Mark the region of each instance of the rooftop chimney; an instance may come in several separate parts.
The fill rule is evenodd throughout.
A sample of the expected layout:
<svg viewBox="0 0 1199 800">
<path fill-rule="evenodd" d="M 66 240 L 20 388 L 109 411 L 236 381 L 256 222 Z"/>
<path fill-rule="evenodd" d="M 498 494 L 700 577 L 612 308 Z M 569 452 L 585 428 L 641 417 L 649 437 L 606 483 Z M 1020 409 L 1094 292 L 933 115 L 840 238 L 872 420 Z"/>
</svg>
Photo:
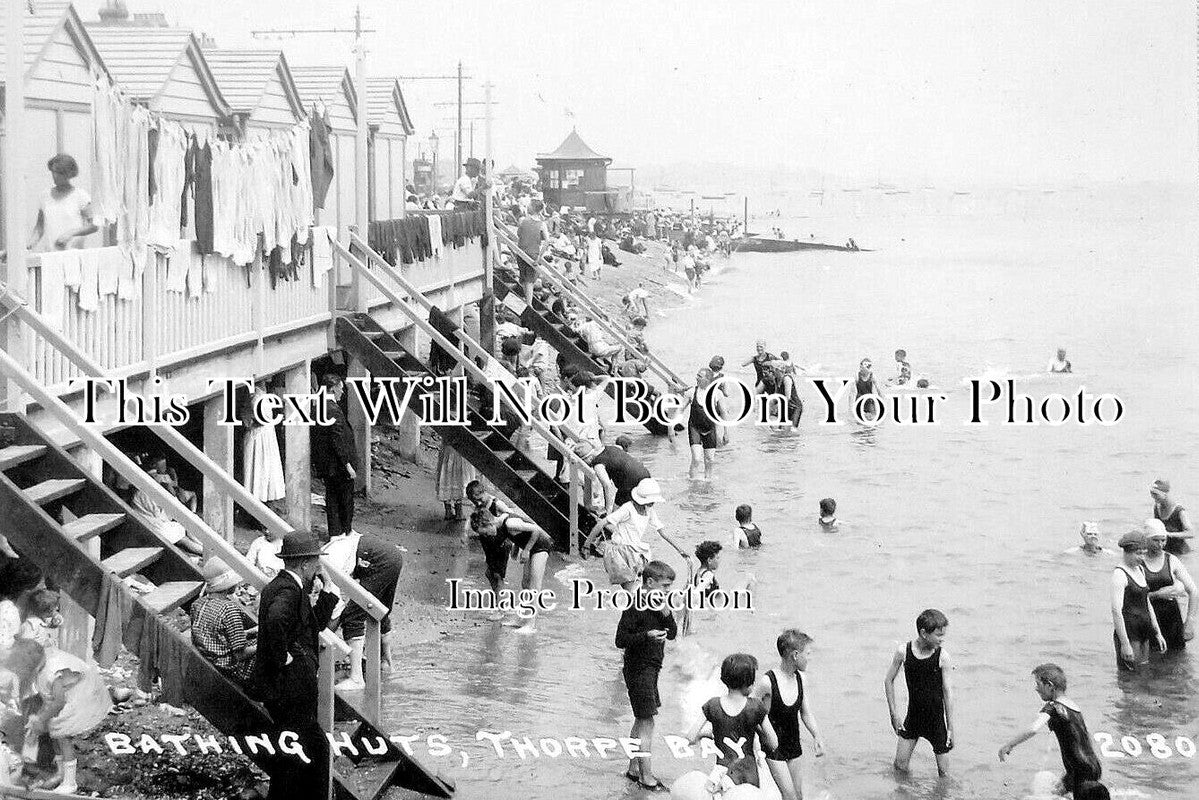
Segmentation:
<svg viewBox="0 0 1199 800">
<path fill-rule="evenodd" d="M 102 24 L 111 25 L 118 25 L 127 24 L 129 17 L 129 13 L 124 0 L 107 0 L 106 5 L 99 10 L 99 16 Z"/>
</svg>

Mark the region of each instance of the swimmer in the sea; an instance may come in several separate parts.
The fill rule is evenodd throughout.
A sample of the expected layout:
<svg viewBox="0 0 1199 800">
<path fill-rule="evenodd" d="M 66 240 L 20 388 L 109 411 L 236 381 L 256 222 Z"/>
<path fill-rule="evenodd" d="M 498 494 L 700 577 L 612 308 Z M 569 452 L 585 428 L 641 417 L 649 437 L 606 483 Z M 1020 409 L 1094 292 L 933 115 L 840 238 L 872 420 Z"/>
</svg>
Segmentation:
<svg viewBox="0 0 1199 800">
<path fill-rule="evenodd" d="M 1100 542 L 1100 532 L 1097 523 L 1088 521 L 1083 523 L 1079 533 L 1084 544 L 1067 549 L 1065 553 L 1084 553 L 1088 555 L 1097 555 L 1102 554 L 1115 555 L 1114 551 L 1104 548 Z"/>
<path fill-rule="evenodd" d="M 697 591 L 706 596 L 720 588 L 716 573 L 719 563 L 722 546 L 719 542 L 712 540 L 707 540 L 700 543 L 695 550 L 695 555 L 701 566 L 693 580 L 693 585 Z"/>
<path fill-rule="evenodd" d="M 1067 360 L 1065 348 L 1058 348 L 1055 360 L 1051 361 L 1048 367 L 1048 372 L 1061 374 L 1072 373 L 1072 364 Z"/>
<path fill-rule="evenodd" d="M 894 385 L 907 385 L 911 380 L 911 367 L 907 360 L 906 350 L 900 349 L 895 352 L 895 358 L 898 370 L 897 374 L 894 378 L 888 379 L 887 383 Z"/>
<path fill-rule="evenodd" d="M 761 546 L 762 540 L 762 533 L 759 527 L 753 521 L 753 511 L 751 506 L 747 504 L 740 504 L 735 510 L 735 518 L 737 525 L 733 532 L 731 545 L 738 548 L 757 548 Z"/>
<path fill-rule="evenodd" d="M 822 528 L 827 531 L 837 530 L 838 522 L 836 515 L 837 504 L 835 499 L 831 498 L 825 498 L 819 501 L 819 523 Z"/>
</svg>

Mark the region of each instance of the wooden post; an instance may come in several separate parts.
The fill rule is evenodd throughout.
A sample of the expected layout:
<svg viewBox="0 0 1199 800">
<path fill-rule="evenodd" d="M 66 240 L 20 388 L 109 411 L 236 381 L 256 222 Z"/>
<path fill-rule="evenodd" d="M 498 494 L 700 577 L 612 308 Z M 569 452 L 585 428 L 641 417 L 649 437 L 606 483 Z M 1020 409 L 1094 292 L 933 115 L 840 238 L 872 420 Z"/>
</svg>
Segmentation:
<svg viewBox="0 0 1199 800">
<path fill-rule="evenodd" d="M 284 429 L 285 445 L 285 462 L 284 469 L 286 489 L 286 508 L 284 516 L 291 525 L 300 530 L 310 530 L 312 521 L 311 486 L 311 452 L 310 425 L 285 425 Z M 311 392 L 311 363 L 307 361 L 285 372 L 285 394 L 298 395 Z"/>
<path fill-rule="evenodd" d="M 372 433 L 371 426 L 361 405 L 352 395 L 348 401 L 348 420 L 353 430 L 360 463 L 354 488 L 362 490 L 368 497 L 371 492 L 371 473 L 372 469 L 371 444 Z M 370 378 L 370 373 L 358 358 L 354 357 L 349 364 L 348 378 Z M 354 394 L 347 386 L 347 395 Z"/>
<path fill-rule="evenodd" d="M 32 218 L 26 214 L 25 192 L 26 176 L 23 171 L 26 162 L 23 145 L 27 135 L 24 85 L 25 62 L 24 29 L 27 6 L 25 0 L 5 0 L 6 22 L 4 34 L 7 45 L 5 65 L 5 125 L 3 166 L 5 171 L 3 183 L 4 201 L 4 244 L 8 252 L 8 261 L 0 264 L 0 280 L 7 285 L 9 290 L 22 297 L 26 296 L 26 233 L 32 226 Z M 19 320 L 7 318 L 0 325 L 0 349 L 17 354 L 27 352 Z M 0 397 L 7 409 L 21 412 L 24 407 L 19 405 L 22 393 L 14 381 L 5 380 Z"/>
<path fill-rule="evenodd" d="M 401 419 L 392 421 L 397 427 L 399 436 L 398 449 L 401 457 L 413 463 L 420 464 L 420 427 L 417 415 L 409 411 L 405 413 Z M 415 355 L 417 350 L 417 329 L 415 325 L 409 325 L 395 334 L 397 341 L 407 350 Z"/>
<path fill-rule="evenodd" d="M 202 448 L 206 456 L 231 477 L 234 470 L 234 427 L 220 423 L 224 398 L 221 394 L 203 402 L 203 434 Z M 228 541 L 233 541 L 233 500 L 230 495 L 219 488 L 209 478 L 204 477 L 202 483 L 202 517 L 207 525 Z"/>
<path fill-rule="evenodd" d="M 567 550 L 568 554 L 579 555 L 579 523 L 580 483 L 581 476 L 578 467 L 574 462 L 570 462 L 569 469 L 569 521 L 570 539 Z"/>
<path fill-rule="evenodd" d="M 318 677 L 318 723 L 324 732 L 334 732 L 335 685 L 335 655 L 329 647 L 321 647 L 319 656 Z M 332 779 L 333 765 L 332 749 L 328 751 L 326 770 L 329 779 L 327 786 L 321 790 L 327 800 L 333 800 L 333 783 Z"/>
<path fill-rule="evenodd" d="M 381 635 L 380 621 L 368 615 L 365 622 L 364 673 L 365 688 L 363 697 L 364 703 L 363 714 L 376 726 L 380 725 L 381 709 Z"/>
</svg>

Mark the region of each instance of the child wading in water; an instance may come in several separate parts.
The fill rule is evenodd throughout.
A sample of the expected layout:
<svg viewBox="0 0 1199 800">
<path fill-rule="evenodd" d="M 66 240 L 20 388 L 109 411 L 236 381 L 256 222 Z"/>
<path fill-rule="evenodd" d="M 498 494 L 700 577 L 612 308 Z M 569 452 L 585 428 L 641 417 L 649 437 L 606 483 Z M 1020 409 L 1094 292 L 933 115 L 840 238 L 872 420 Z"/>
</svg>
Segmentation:
<svg viewBox="0 0 1199 800">
<path fill-rule="evenodd" d="M 31 640 L 17 640 L 1 665 L 17 676 L 23 693 L 35 695 L 41 706 L 28 717 L 26 736 L 27 747 L 45 732 L 52 738 L 57 754 L 55 776 L 42 785 L 59 793 L 76 793 L 78 789 L 76 781 L 77 763 L 72 738 L 90 733 L 106 718 L 112 706 L 111 699 L 96 667 L 55 648 L 45 648 Z"/>
<path fill-rule="evenodd" d="M 476 512 L 472 515 L 471 526 L 480 534 L 481 542 L 485 537 L 496 538 L 511 542 L 512 558 L 518 560 L 525 566 L 522 588 L 536 592 L 541 590 L 549 554 L 554 550 L 554 543 L 547 533 L 535 525 L 516 516 L 496 498 L 485 491 L 479 481 L 472 481 L 467 488 L 467 494 L 476 507 Z M 520 625 L 520 633 L 532 633 L 535 629 L 535 617 L 530 617 Z M 497 547 L 493 541 L 484 546 L 485 551 Z M 489 579 L 493 568 L 489 557 Z"/>
<path fill-rule="evenodd" d="M 948 622 L 943 612 L 928 608 L 916 619 L 917 637 L 895 653 L 885 678 L 885 692 L 893 726 L 898 738 L 894 767 L 906 773 L 916 742 L 923 737 L 932 745 L 939 773 L 944 776 L 948 770 L 947 755 L 954 745 L 952 713 L 953 701 L 949 673 L 952 667 L 948 654 L 941 648 Z M 908 696 L 907 718 L 900 718 L 896 702 L 894 684 L 901 669 L 904 673 Z"/>
<path fill-rule="evenodd" d="M 735 518 L 738 526 L 733 530 L 732 542 L 733 546 L 741 548 L 756 548 L 761 546 L 762 531 L 753 521 L 753 511 L 751 506 L 747 504 L 741 504 L 735 510 Z"/>
<path fill-rule="evenodd" d="M 722 545 L 718 542 L 711 540 L 706 540 L 696 547 L 695 555 L 701 566 L 700 570 L 696 574 L 693 580 L 693 586 L 705 596 L 710 594 L 720 588 L 716 575 L 716 570 L 719 564 Z"/>
<path fill-rule="evenodd" d="M 651 609 L 643 602 L 634 604 L 623 612 L 616 631 L 615 646 L 623 650 L 623 675 L 635 720 L 629 735 L 640 742 L 640 751 L 648 755 L 630 760 L 625 777 L 652 791 L 667 791 L 667 787 L 653 775 L 651 752 L 654 728 L 654 719 L 661 704 L 658 688 L 658 678 L 664 660 L 665 642 L 677 638 L 676 620 L 669 611 Z M 668 589 L 675 579 L 675 572 L 667 563 L 652 560 L 643 568 L 641 586 L 646 594 L 660 593 Z"/>
<path fill-rule="evenodd" d="M 775 751 L 779 745 L 764 702 L 750 696 L 755 684 L 758 664 L 752 655 L 737 653 L 724 658 L 721 668 L 721 680 L 729 691 L 725 695 L 711 698 L 703 706 L 704 719 L 693 728 L 688 738 L 691 744 L 697 743 L 706 729 L 710 729 L 712 738 L 721 751 L 716 764 L 729 769 L 729 778 L 736 784 L 746 783 L 760 787 L 760 778 L 754 748 L 757 737 L 761 734 L 763 747 L 768 752 Z"/>
<path fill-rule="evenodd" d="M 819 501 L 819 523 L 824 530 L 835 530 L 838 523 L 836 516 L 836 511 L 837 505 L 835 499 L 831 498 L 825 498 Z"/>
<path fill-rule="evenodd" d="M 1036 667 L 1032 672 L 1036 691 L 1045 704 L 1029 729 L 1015 736 L 999 750 L 998 756 L 1001 763 L 1019 745 L 1032 738 L 1046 725 L 1057 737 L 1065 773 L 1060 786 L 1060 793 L 1072 792 L 1075 798 L 1084 797 L 1083 790 L 1095 792 L 1095 783 L 1101 778 L 1102 766 L 1094 751 L 1091 738 L 1080 710 L 1076 704 L 1066 696 L 1067 679 L 1063 670 L 1055 664 L 1047 663 Z"/>
<path fill-rule="evenodd" d="M 811 655 L 812 638 L 797 629 L 787 629 L 777 638 L 777 648 L 780 655 L 779 667 L 767 672 L 755 685 L 753 695 L 765 701 L 768 711 L 768 717 L 778 740 L 777 748 L 766 752 L 767 765 L 784 800 L 802 800 L 803 795 L 800 724 L 801 720 L 813 738 L 815 757 L 824 755 L 824 743 L 810 706 L 809 682 L 805 672 Z"/>
</svg>

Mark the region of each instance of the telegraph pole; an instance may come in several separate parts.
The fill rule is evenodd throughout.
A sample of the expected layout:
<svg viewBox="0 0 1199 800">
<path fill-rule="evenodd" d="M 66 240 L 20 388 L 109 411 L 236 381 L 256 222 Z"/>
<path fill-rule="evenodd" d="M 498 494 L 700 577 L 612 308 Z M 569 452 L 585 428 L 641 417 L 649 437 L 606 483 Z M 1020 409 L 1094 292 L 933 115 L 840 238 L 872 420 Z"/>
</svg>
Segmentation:
<svg viewBox="0 0 1199 800">
<path fill-rule="evenodd" d="M 463 164 L 462 152 L 463 110 L 463 73 L 462 62 L 459 60 L 457 74 L 457 115 L 458 119 L 457 126 L 456 151 L 456 170 Z"/>
<path fill-rule="evenodd" d="M 485 155 L 489 163 L 489 168 L 494 166 L 493 159 L 494 155 L 492 147 L 492 102 L 491 91 L 494 85 L 489 81 L 484 84 L 485 126 Z"/>
<path fill-rule="evenodd" d="M 461 61 L 459 61 L 456 75 L 430 75 L 400 76 L 397 80 L 453 80 L 457 82 L 457 102 L 449 105 L 456 105 L 458 109 L 458 118 L 456 128 L 455 151 L 457 162 L 454 175 L 456 180 L 462 161 L 462 122 L 463 90 L 463 82 L 473 78 L 468 75 L 464 75 Z M 436 173 L 433 181 L 436 183 Z"/>
</svg>

